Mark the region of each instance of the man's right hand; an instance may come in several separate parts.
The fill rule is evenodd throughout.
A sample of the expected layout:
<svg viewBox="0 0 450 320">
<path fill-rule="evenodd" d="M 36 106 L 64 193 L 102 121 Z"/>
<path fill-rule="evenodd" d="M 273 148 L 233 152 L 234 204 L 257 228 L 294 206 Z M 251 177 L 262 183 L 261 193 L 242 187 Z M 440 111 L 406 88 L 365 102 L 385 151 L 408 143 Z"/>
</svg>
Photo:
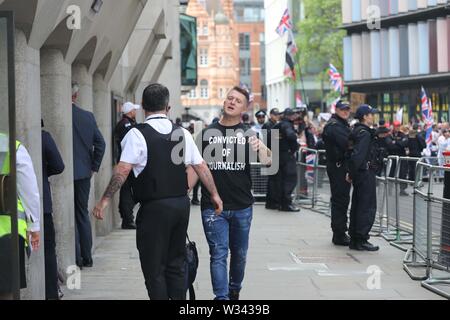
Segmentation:
<svg viewBox="0 0 450 320">
<path fill-rule="evenodd" d="M 94 207 L 93 211 L 93 215 L 94 215 L 96 219 L 101 220 L 105 219 L 104 218 L 104 211 L 107 207 L 109 204 L 109 200 L 104 198 Z"/>
<path fill-rule="evenodd" d="M 220 194 L 214 194 L 216 195 L 211 195 L 211 200 L 214 205 L 215 209 L 215 211 L 216 215 L 220 215 L 223 211 L 223 204 L 222 200 L 219 195 Z"/>
</svg>

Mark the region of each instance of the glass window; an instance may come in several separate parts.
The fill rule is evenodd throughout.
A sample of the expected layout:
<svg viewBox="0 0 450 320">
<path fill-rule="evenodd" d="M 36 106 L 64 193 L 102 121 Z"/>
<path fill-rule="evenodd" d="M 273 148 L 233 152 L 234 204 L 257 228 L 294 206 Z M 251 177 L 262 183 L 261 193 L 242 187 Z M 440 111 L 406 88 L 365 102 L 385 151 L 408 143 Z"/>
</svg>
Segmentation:
<svg viewBox="0 0 450 320">
<path fill-rule="evenodd" d="M 243 76 L 250 76 L 251 74 L 251 59 L 249 58 L 240 58 L 240 75 Z"/>
<path fill-rule="evenodd" d="M 240 50 L 244 50 L 249 51 L 250 49 L 250 34 L 248 33 L 240 33 L 239 36 L 239 48 Z"/>
<path fill-rule="evenodd" d="M 209 97 L 208 82 L 208 81 L 204 79 L 205 80 L 201 80 L 200 85 L 200 97 L 204 99 L 207 99 Z"/>
<path fill-rule="evenodd" d="M 201 49 L 200 50 L 200 66 L 207 66 L 208 64 L 208 49 L 204 48 L 203 48 Z"/>
<path fill-rule="evenodd" d="M 196 18 L 184 14 L 180 14 L 180 32 L 181 70 L 181 84 L 184 86 L 197 86 L 197 71 L 198 67 L 197 48 L 197 37 Z"/>
<path fill-rule="evenodd" d="M 188 95 L 188 98 L 193 99 L 197 98 L 196 97 L 196 90 L 195 88 L 191 90 Z"/>
</svg>

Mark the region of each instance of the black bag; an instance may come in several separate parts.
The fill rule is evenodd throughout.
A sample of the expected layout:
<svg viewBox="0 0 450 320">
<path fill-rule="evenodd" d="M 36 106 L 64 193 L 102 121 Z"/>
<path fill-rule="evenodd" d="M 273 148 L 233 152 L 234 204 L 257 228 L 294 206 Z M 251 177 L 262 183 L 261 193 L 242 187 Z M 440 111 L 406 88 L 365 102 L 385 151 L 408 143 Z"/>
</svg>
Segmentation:
<svg viewBox="0 0 450 320">
<path fill-rule="evenodd" d="M 194 287 L 193 284 L 196 278 L 199 261 L 198 254 L 195 242 L 191 242 L 188 236 L 187 237 L 186 251 L 185 268 L 185 277 L 186 275 L 185 285 L 186 291 L 189 291 L 189 300 L 196 300 Z"/>
</svg>

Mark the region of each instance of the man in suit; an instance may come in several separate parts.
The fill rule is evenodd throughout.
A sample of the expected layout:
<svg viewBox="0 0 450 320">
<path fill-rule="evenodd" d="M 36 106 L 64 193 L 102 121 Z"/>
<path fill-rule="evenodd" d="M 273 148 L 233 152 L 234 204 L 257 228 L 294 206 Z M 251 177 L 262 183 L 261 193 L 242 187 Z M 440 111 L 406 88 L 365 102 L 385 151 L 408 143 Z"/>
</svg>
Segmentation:
<svg viewBox="0 0 450 320">
<path fill-rule="evenodd" d="M 55 142 L 50 133 L 42 129 L 42 151 L 43 185 L 43 197 L 44 219 L 44 234 L 45 268 L 46 300 L 57 300 L 60 298 L 58 290 L 58 278 L 56 250 L 55 230 L 53 220 L 53 212 L 51 192 L 49 177 L 55 175 L 61 174 L 64 170 L 65 166 Z M 41 121 L 43 128 L 44 126 L 43 121 Z"/>
<path fill-rule="evenodd" d="M 92 267 L 93 264 L 91 252 L 92 246 L 92 233 L 88 210 L 88 205 L 91 182 L 91 178 L 94 173 L 98 172 L 105 152 L 105 141 L 97 125 L 94 115 L 90 112 L 83 110 L 75 104 L 78 96 L 79 88 L 78 84 L 72 83 L 72 90 L 73 138 L 74 176 L 75 225 L 76 239 L 76 262 L 79 267 Z"/>
</svg>

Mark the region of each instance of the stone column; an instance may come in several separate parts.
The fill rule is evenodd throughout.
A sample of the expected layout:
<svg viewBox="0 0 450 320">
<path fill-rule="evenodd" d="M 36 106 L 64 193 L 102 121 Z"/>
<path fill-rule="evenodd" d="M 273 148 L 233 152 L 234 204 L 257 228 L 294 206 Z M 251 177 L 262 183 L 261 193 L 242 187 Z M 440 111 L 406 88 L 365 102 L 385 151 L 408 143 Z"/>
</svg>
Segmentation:
<svg viewBox="0 0 450 320">
<path fill-rule="evenodd" d="M 41 100 L 42 104 L 43 116 L 47 130 L 51 133 L 58 147 L 65 164 L 65 169 L 62 174 L 51 178 L 52 193 L 53 199 L 53 214 L 56 232 L 56 248 L 58 260 L 58 267 L 64 274 L 68 266 L 75 265 L 75 239 L 74 206 L 73 163 L 72 111 L 71 100 L 71 67 L 65 61 L 61 51 L 54 49 L 41 49 L 41 86 L 42 96 Z"/>
<path fill-rule="evenodd" d="M 40 56 L 39 51 L 28 46 L 25 34 L 20 30 L 16 29 L 15 63 L 16 91 L 16 131 L 17 139 L 22 142 L 28 151 L 32 159 L 34 168 L 36 174 L 41 196 L 42 194 L 42 150 L 41 127 L 40 74 Z M 30 258 L 27 262 L 27 289 L 22 292 L 22 299 L 45 299 L 45 283 L 44 279 L 43 216 L 41 211 L 41 237 L 42 241 L 39 251 L 33 252 Z M 42 208 L 42 196 L 41 198 L 41 210 Z"/>
<path fill-rule="evenodd" d="M 112 132 L 113 128 L 111 114 L 111 95 L 109 85 L 106 83 L 101 75 L 97 73 L 93 76 L 94 108 L 94 113 L 97 123 L 106 143 L 106 151 L 99 172 L 96 176 L 95 183 L 95 196 L 96 200 L 101 199 L 112 175 L 113 162 L 112 155 L 112 145 L 113 141 Z M 98 221 L 96 225 L 97 232 L 99 236 L 104 236 L 111 232 L 120 220 L 120 218 L 117 213 L 118 201 L 117 194 L 111 205 L 108 209 L 105 215 L 105 219 L 102 221 Z"/>
<path fill-rule="evenodd" d="M 79 90 L 78 97 L 76 102 L 79 107 L 85 110 L 93 113 L 93 87 L 92 76 L 88 72 L 88 70 L 86 66 L 82 64 L 74 64 L 72 67 L 72 81 L 77 82 L 79 86 Z M 95 205 L 95 184 L 96 174 L 91 179 L 91 186 L 88 205 L 88 209 L 89 213 L 92 212 Z M 92 228 L 93 250 L 95 249 L 96 245 L 96 232 L 95 228 L 96 220 L 94 216 L 90 214 L 90 217 L 91 224 Z"/>
</svg>

